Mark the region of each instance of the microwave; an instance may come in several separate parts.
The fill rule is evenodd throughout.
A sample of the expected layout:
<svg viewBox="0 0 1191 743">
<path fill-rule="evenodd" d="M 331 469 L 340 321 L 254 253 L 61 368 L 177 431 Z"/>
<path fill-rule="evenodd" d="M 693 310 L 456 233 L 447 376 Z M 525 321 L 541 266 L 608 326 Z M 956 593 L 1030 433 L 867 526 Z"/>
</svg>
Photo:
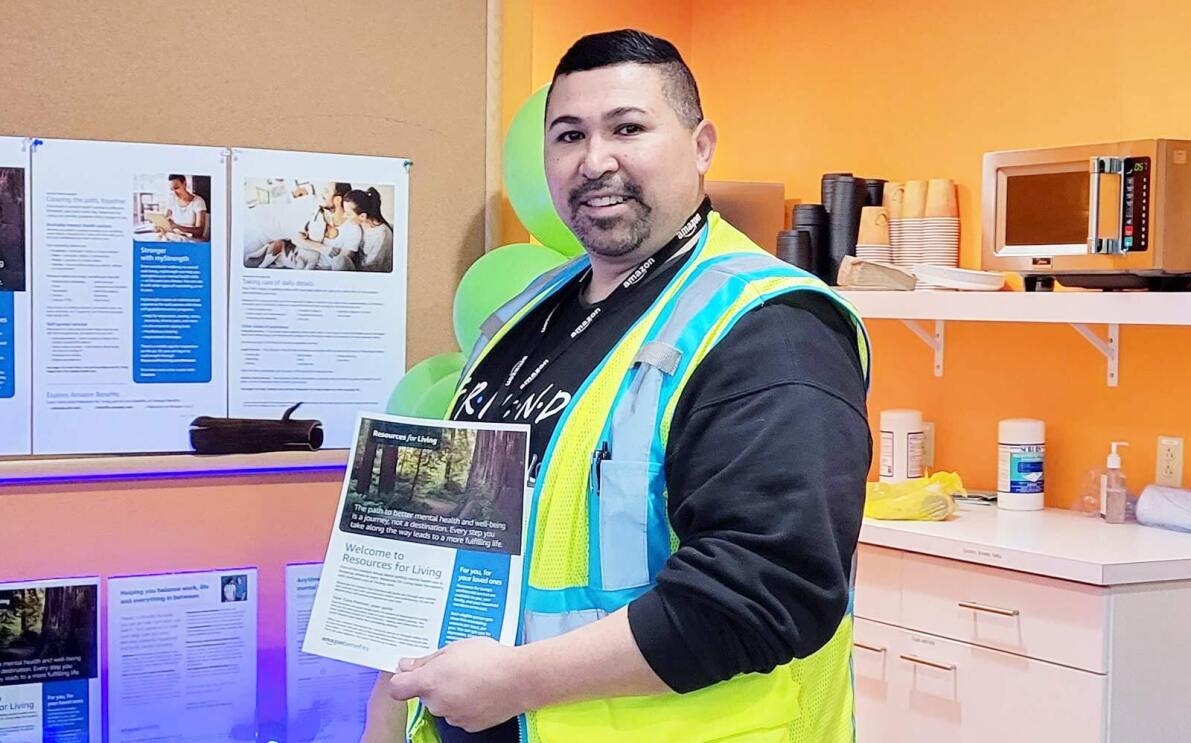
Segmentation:
<svg viewBox="0 0 1191 743">
<path fill-rule="evenodd" d="M 1150 139 L 1093 145 L 985 153 L 983 161 L 982 206 L 982 269 L 1022 273 L 1027 290 L 1049 290 L 1057 279 L 1062 285 L 1099 289 L 1191 290 L 1191 140 Z"/>
</svg>

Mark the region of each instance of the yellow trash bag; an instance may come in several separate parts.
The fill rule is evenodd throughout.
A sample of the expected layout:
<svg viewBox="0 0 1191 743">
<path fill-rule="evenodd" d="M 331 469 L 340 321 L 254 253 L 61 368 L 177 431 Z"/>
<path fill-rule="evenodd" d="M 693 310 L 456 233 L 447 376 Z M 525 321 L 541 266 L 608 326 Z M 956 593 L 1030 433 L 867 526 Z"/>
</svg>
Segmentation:
<svg viewBox="0 0 1191 743">
<path fill-rule="evenodd" d="M 956 504 L 952 495 L 966 495 L 960 475 L 952 472 L 936 472 L 928 477 L 913 479 L 898 483 L 871 482 L 867 484 L 867 494 L 864 512 L 865 517 L 887 520 L 913 520 L 934 521 L 943 520 L 956 511 Z"/>
</svg>

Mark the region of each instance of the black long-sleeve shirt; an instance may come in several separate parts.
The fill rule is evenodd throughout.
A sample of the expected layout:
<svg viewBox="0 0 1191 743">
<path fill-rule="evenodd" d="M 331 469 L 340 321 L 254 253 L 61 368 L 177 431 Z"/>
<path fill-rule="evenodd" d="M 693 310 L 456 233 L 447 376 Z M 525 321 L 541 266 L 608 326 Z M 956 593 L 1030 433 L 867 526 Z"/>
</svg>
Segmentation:
<svg viewBox="0 0 1191 743">
<path fill-rule="evenodd" d="M 866 417 L 865 390 L 852 330 L 826 300 L 808 295 L 793 305 L 771 304 L 745 315 L 696 370 L 676 407 L 665 462 L 671 524 L 681 543 L 658 577 L 657 587 L 629 605 L 629 621 L 637 643 L 650 666 L 674 691 L 692 691 L 741 673 L 763 671 L 818 650 L 831 638 L 846 609 L 851 563 L 859 532 L 872 446 Z"/>
<path fill-rule="evenodd" d="M 803 291 L 748 312 L 697 367 L 681 395 L 672 421 L 665 462 L 669 516 L 680 545 L 659 574 L 656 586 L 629 605 L 628 619 L 635 641 L 652 670 L 675 691 L 688 693 L 741 673 L 764 671 L 815 651 L 830 639 L 846 610 L 852 556 L 858 538 L 872 445 L 866 418 L 865 389 L 852 326 L 829 299 Z M 636 319 L 650 306 L 688 257 L 680 254 L 640 285 L 619 289 L 597 306 L 583 302 L 578 279 L 518 324 L 471 375 L 454 415 L 457 419 L 520 422 L 531 424 L 531 456 L 539 459 L 571 395 Z M 439 723 L 448 743 L 516 740 L 516 726 L 509 724 L 473 736 Z M 599 306 L 603 315 L 576 339 L 570 333 Z M 548 363 L 523 389 L 521 382 L 544 361 Z"/>
</svg>

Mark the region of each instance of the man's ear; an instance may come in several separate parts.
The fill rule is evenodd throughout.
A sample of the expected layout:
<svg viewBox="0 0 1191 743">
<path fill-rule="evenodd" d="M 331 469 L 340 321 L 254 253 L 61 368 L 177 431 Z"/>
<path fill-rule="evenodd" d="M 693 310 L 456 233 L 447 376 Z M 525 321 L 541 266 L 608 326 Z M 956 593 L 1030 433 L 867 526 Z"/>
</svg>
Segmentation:
<svg viewBox="0 0 1191 743">
<path fill-rule="evenodd" d="M 718 136 L 715 126 L 710 121 L 705 119 L 697 125 L 692 135 L 695 148 L 697 170 L 701 176 L 705 176 L 709 170 L 716 147 Z"/>
</svg>

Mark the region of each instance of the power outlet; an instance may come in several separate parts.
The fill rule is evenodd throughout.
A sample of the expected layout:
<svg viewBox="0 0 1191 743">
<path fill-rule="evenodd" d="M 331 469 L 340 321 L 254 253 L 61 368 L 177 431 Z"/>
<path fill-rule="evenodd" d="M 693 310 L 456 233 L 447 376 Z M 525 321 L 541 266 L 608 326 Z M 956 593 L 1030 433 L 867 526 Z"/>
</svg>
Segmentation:
<svg viewBox="0 0 1191 743">
<path fill-rule="evenodd" d="M 1158 440 L 1155 479 L 1156 484 L 1166 486 L 1178 488 L 1182 488 L 1183 458 L 1183 447 L 1184 441 L 1182 437 L 1159 436 Z"/>
</svg>

